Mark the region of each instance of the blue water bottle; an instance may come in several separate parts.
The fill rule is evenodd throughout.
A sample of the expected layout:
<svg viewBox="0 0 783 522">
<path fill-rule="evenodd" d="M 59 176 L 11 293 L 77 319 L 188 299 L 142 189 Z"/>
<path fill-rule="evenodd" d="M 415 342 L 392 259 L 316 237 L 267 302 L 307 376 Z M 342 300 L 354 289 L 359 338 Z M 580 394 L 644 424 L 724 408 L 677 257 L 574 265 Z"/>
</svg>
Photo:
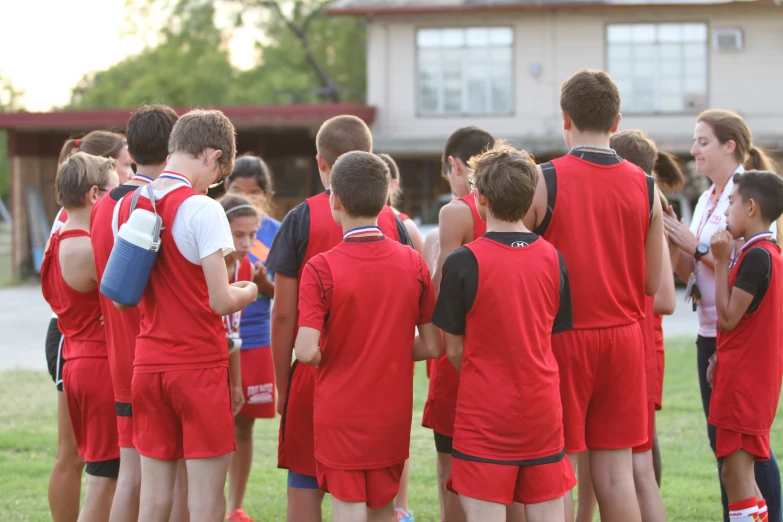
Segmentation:
<svg viewBox="0 0 783 522">
<path fill-rule="evenodd" d="M 141 187 L 134 192 L 128 221 L 120 227 L 100 284 L 100 292 L 109 299 L 124 306 L 137 306 L 146 287 L 160 247 L 160 235 L 162 228 L 162 219 L 156 212 L 154 195 L 152 184 L 146 185 L 153 212 L 136 208 L 139 196 L 145 187 Z"/>
</svg>

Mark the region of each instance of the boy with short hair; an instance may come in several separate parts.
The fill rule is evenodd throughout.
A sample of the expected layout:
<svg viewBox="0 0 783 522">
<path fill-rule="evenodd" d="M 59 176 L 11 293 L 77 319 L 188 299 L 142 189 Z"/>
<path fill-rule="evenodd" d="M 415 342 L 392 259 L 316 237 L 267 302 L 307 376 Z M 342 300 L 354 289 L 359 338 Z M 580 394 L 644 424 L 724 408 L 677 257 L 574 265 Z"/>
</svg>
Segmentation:
<svg viewBox="0 0 783 522">
<path fill-rule="evenodd" d="M 188 473 L 188 504 L 191 522 L 211 522 L 221 519 L 225 511 L 224 489 L 230 454 L 234 450 L 233 415 L 229 388 L 228 351 L 221 317 L 241 310 L 257 297 L 257 286 L 251 282 L 240 282 L 229 285 L 224 256 L 233 251 L 233 238 L 222 206 L 205 195 L 209 186 L 222 180 L 231 172 L 235 156 L 235 130 L 229 119 L 219 111 L 195 110 L 181 117 L 173 127 L 169 141 L 169 155 L 165 170 L 152 184 L 157 210 L 163 222 L 160 251 L 140 303 L 140 332 L 137 338 L 132 385 L 133 431 L 135 445 L 141 457 L 142 484 L 139 520 L 165 522 L 171 510 L 172 495 L 178 460 L 185 459 Z M 129 219 L 131 198 L 126 196 L 118 206 L 118 228 Z M 136 208 L 153 209 L 144 190 Z"/>
<path fill-rule="evenodd" d="M 299 294 L 299 281 L 307 261 L 317 254 L 328 251 L 342 241 L 341 227 L 332 219 L 329 198 L 332 166 L 341 155 L 353 151 L 372 152 L 372 136 L 365 122 L 354 116 L 343 115 L 327 120 L 321 127 L 316 137 L 317 161 L 322 183 L 326 191 L 310 198 L 293 209 L 286 215 L 270 249 L 266 265 L 268 271 L 275 273 L 275 305 L 272 311 L 272 352 L 278 396 L 278 412 L 281 416 L 278 450 L 278 467 L 288 470 L 288 497 L 287 520 L 291 522 L 320 522 L 322 494 L 318 489 L 314 448 L 313 419 L 313 397 L 316 373 L 314 367 L 291 363 L 297 326 L 297 310 Z M 412 245 L 404 225 L 394 214 L 390 207 L 385 206 L 378 217 L 378 226 L 386 236 L 407 245 Z"/>
<path fill-rule="evenodd" d="M 474 196 L 469 185 L 469 160 L 494 145 L 495 139 L 486 131 L 474 126 L 467 126 L 456 129 L 445 142 L 442 158 L 443 174 L 449 182 L 452 192 L 457 198 L 444 206 L 440 211 L 439 218 L 437 262 L 433 271 L 433 279 L 436 295 L 439 291 L 443 265 L 446 259 L 454 250 L 482 236 L 486 231 L 486 224 L 479 216 Z M 433 430 L 437 455 L 439 496 L 442 503 L 441 509 L 446 521 L 458 521 L 464 518 L 459 499 L 446 489 L 446 483 L 451 471 L 451 450 L 459 376 L 445 355 L 428 363 L 430 386 L 421 424 Z"/>
<path fill-rule="evenodd" d="M 533 204 L 524 220 L 526 226 L 548 240 L 563 254 L 569 269 L 573 303 L 574 329 L 554 336 L 552 341 L 559 368 L 566 448 L 574 463 L 575 454 L 590 450 L 591 474 L 602 518 L 606 522 L 639 522 L 641 517 L 633 481 L 631 449 L 647 441 L 646 393 L 644 375 L 644 341 L 639 322 L 644 316 L 644 295 L 655 295 L 661 280 L 663 232 L 660 201 L 655 196 L 653 181 L 638 167 L 623 160 L 609 147 L 611 133 L 615 132 L 621 119 L 619 89 L 612 79 L 603 71 L 581 70 L 566 81 L 560 90 L 565 142 L 571 150 L 567 155 L 540 166 L 540 176 Z M 566 510 L 574 509 L 567 500 Z"/>
<path fill-rule="evenodd" d="M 411 361 L 438 357 L 442 352 L 441 334 L 431 322 L 435 296 L 426 263 L 416 251 L 384 236 L 377 223 L 388 197 L 389 171 L 383 160 L 368 152 L 351 152 L 339 157 L 332 170 L 330 203 L 332 215 L 343 231 L 343 241 L 328 252 L 317 255 L 307 262 L 302 277 L 299 302 L 299 331 L 295 347 L 297 359 L 303 363 L 318 366 L 314 397 L 315 458 L 319 487 L 333 496 L 333 521 L 362 522 L 368 520 L 394 520 L 393 501 L 398 491 L 405 461 L 409 454 L 413 390 Z M 417 324 L 420 338 L 413 343 Z"/>
<path fill-rule="evenodd" d="M 551 346 L 551 335 L 571 329 L 573 323 L 567 270 L 562 255 L 548 242 L 527 230 L 522 221 L 534 197 L 538 174 L 533 157 L 499 142 L 492 149 L 471 160 L 473 189 L 480 217 L 487 222 L 487 234 L 452 253 L 446 260 L 433 322 L 445 332 L 447 357 L 460 373 L 460 389 L 456 407 L 450 487 L 459 494 L 468 522 L 506 522 L 506 505 L 524 504 L 527 522 L 564 520 L 563 496 L 576 484 L 571 463 L 565 456 L 558 370 Z"/>
<path fill-rule="evenodd" d="M 138 516 L 141 476 L 139 455 L 133 444 L 133 422 L 131 400 L 131 385 L 136 338 L 139 332 L 140 317 L 138 309 L 133 308 L 121 313 L 115 308 L 110 300 L 101 294 L 100 303 L 105 327 L 110 370 L 116 404 L 119 441 L 121 461 L 117 488 L 112 506 L 111 522 L 136 521 Z M 91 240 L 98 282 L 102 279 L 114 242 L 112 219 L 116 206 L 124 196 L 156 179 L 165 167 L 168 150 L 168 141 L 171 130 L 178 118 L 176 111 L 164 105 L 141 106 L 129 119 L 127 132 L 128 150 L 137 166 L 136 174 L 127 182 L 113 190 L 93 207 L 90 217 Z"/>
<path fill-rule="evenodd" d="M 716 457 L 723 460 L 722 478 L 728 497 L 731 522 L 767 520 L 766 505 L 755 483 L 754 461 L 770 459 L 770 430 L 777 410 L 783 377 L 783 283 L 781 279 L 783 259 L 769 228 L 783 212 L 783 180 L 773 172 L 747 171 L 734 176 L 734 185 L 726 213 L 728 230 L 719 230 L 711 239 L 711 251 L 715 259 L 716 301 L 719 328 L 716 354 L 710 363 L 707 376 L 714 388 L 708 422 L 717 428 Z M 731 261 L 734 239 L 746 241 Z"/>
</svg>

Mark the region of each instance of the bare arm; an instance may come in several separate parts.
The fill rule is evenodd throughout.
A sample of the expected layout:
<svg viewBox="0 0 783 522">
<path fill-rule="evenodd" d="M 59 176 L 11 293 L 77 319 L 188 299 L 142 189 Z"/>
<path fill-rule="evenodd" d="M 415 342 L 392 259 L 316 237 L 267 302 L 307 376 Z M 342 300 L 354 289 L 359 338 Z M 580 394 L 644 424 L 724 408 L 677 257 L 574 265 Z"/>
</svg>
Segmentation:
<svg viewBox="0 0 783 522">
<path fill-rule="evenodd" d="M 415 222 L 411 219 L 406 219 L 403 223 L 412 241 L 414 249 L 420 254 L 424 256 L 424 239 L 418 227 Z"/>
<path fill-rule="evenodd" d="M 441 356 L 443 352 L 443 339 L 440 330 L 431 323 L 418 325 L 419 335 L 414 339 L 413 360 L 418 361 L 437 358 Z"/>
<path fill-rule="evenodd" d="M 444 332 L 445 342 L 445 348 L 446 354 L 449 360 L 459 373 L 461 370 L 461 364 L 464 348 L 464 336 L 461 335 L 457 336 Z"/>
<path fill-rule="evenodd" d="M 244 404 L 244 395 L 242 387 L 242 380 L 240 356 L 240 351 L 238 350 L 229 353 L 229 370 L 231 382 L 231 397 L 234 416 L 238 414 Z"/>
<path fill-rule="evenodd" d="M 711 249 L 715 256 L 716 305 L 718 317 L 718 325 L 721 331 L 729 331 L 733 330 L 747 311 L 753 300 L 753 295 L 746 291 L 736 287 L 730 289 L 729 280 L 729 264 L 733 243 L 733 239 L 727 230 L 718 230 L 711 238 Z"/>
<path fill-rule="evenodd" d="M 309 365 L 318 365 L 322 359 L 322 354 L 319 348 L 319 343 L 321 332 L 313 328 L 302 326 L 299 329 L 295 344 L 295 352 L 297 360 Z"/>
<path fill-rule="evenodd" d="M 210 305 L 213 311 L 219 315 L 223 316 L 238 312 L 256 300 L 258 291 L 255 283 L 247 282 L 228 284 L 228 276 L 222 250 L 219 250 L 202 259 L 202 267 L 207 283 Z"/>
<path fill-rule="evenodd" d="M 663 245 L 662 277 L 660 287 L 654 298 L 654 313 L 657 315 L 670 315 L 674 313 L 676 305 L 676 294 L 674 278 L 672 270 L 668 246 L 668 242 L 664 240 Z"/>
<path fill-rule="evenodd" d="M 660 199 L 654 196 L 653 205 L 653 217 L 650 226 L 645 246 L 646 275 L 645 284 L 645 293 L 649 296 L 654 296 L 657 292 L 661 283 L 663 259 L 663 244 L 664 243 L 662 209 Z"/>
<path fill-rule="evenodd" d="M 542 222 L 546 214 L 548 193 L 541 168 L 537 165 L 538 179 L 535 194 L 530 208 L 523 219 L 524 225 L 531 231 L 535 230 Z"/>
<path fill-rule="evenodd" d="M 470 236 L 472 236 L 473 217 L 469 207 L 463 201 L 454 201 L 442 207 L 439 217 L 439 249 L 437 261 L 435 269 L 433 273 L 433 284 L 435 289 L 436 297 L 439 292 L 443 266 L 446 259 L 452 252 L 466 243 L 466 230 L 470 231 Z"/>
<path fill-rule="evenodd" d="M 271 345 L 278 397 L 283 399 L 289 376 L 295 339 L 298 304 L 298 283 L 297 279 L 278 274 L 276 274 L 275 283 L 275 291 L 276 299 L 272 312 Z"/>
<path fill-rule="evenodd" d="M 263 262 L 259 261 L 254 266 L 254 273 L 253 280 L 258 287 L 260 293 L 273 300 L 275 296 L 275 287 L 273 282 L 269 279 L 268 274 L 264 265 Z"/>
</svg>

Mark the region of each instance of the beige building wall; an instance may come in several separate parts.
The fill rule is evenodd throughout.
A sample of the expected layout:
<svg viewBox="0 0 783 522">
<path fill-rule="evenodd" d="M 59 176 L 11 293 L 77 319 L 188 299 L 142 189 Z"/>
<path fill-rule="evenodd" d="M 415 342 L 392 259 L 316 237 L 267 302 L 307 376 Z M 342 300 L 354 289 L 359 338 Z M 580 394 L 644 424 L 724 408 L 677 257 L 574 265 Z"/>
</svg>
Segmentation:
<svg viewBox="0 0 783 522">
<path fill-rule="evenodd" d="M 402 154 L 431 154 L 438 151 L 451 131 L 462 125 L 476 124 L 499 136 L 512 138 L 517 145 L 539 152 L 551 152 L 563 148 L 559 107 L 559 89 L 562 82 L 579 68 L 605 68 L 605 27 L 607 23 L 658 22 L 706 22 L 708 27 L 708 107 L 732 109 L 743 115 L 750 125 L 758 144 L 783 149 L 783 7 L 747 3 L 736 5 L 693 7 L 628 7 L 571 9 L 559 11 L 516 11 L 501 13 L 479 13 L 391 16 L 374 17 L 368 24 L 368 104 L 378 109 L 373 127 L 377 149 Z M 417 116 L 416 28 L 510 25 L 514 28 L 514 112 L 513 116 L 471 117 Z M 695 113 L 630 116 L 624 119 L 621 128 L 641 128 L 671 151 L 683 153 L 689 149 Z M 744 51 L 720 53 L 712 48 L 712 30 L 739 27 L 744 32 Z M 537 78 L 529 73 L 530 63 L 542 65 Z"/>
</svg>

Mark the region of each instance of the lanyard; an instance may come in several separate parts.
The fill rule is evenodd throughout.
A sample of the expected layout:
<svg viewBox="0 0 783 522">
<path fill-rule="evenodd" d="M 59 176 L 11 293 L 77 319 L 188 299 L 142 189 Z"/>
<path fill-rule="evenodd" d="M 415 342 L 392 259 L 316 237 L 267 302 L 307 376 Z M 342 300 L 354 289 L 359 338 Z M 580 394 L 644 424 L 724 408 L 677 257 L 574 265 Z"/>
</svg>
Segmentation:
<svg viewBox="0 0 783 522">
<path fill-rule="evenodd" d="M 165 171 L 158 177 L 161 178 L 172 179 L 180 181 L 184 183 L 189 187 L 192 188 L 192 184 L 188 178 L 182 175 L 175 172 L 169 171 Z"/>
<path fill-rule="evenodd" d="M 239 326 L 242 310 L 222 317 L 224 327 L 227 337 L 238 337 Z M 236 260 L 235 265 L 235 271 L 233 279 L 233 282 L 237 282 L 240 263 Z"/>
<path fill-rule="evenodd" d="M 131 179 L 130 181 L 137 181 L 145 183 L 151 183 L 154 181 L 153 179 L 141 174 L 135 174 Z"/>
<path fill-rule="evenodd" d="M 364 227 L 359 227 L 351 230 L 345 233 L 343 237 L 344 240 L 354 236 L 367 234 L 378 235 L 384 235 L 378 226 L 366 226 Z"/>
<path fill-rule="evenodd" d="M 701 235 L 707 223 L 708 223 L 721 200 L 723 195 L 722 191 L 721 194 L 712 206 L 706 208 L 699 225 L 696 236 L 697 241 L 701 241 Z M 710 193 L 710 201 L 713 196 L 715 191 L 715 187 L 713 186 Z M 723 190 L 725 192 L 725 186 Z"/>
</svg>

